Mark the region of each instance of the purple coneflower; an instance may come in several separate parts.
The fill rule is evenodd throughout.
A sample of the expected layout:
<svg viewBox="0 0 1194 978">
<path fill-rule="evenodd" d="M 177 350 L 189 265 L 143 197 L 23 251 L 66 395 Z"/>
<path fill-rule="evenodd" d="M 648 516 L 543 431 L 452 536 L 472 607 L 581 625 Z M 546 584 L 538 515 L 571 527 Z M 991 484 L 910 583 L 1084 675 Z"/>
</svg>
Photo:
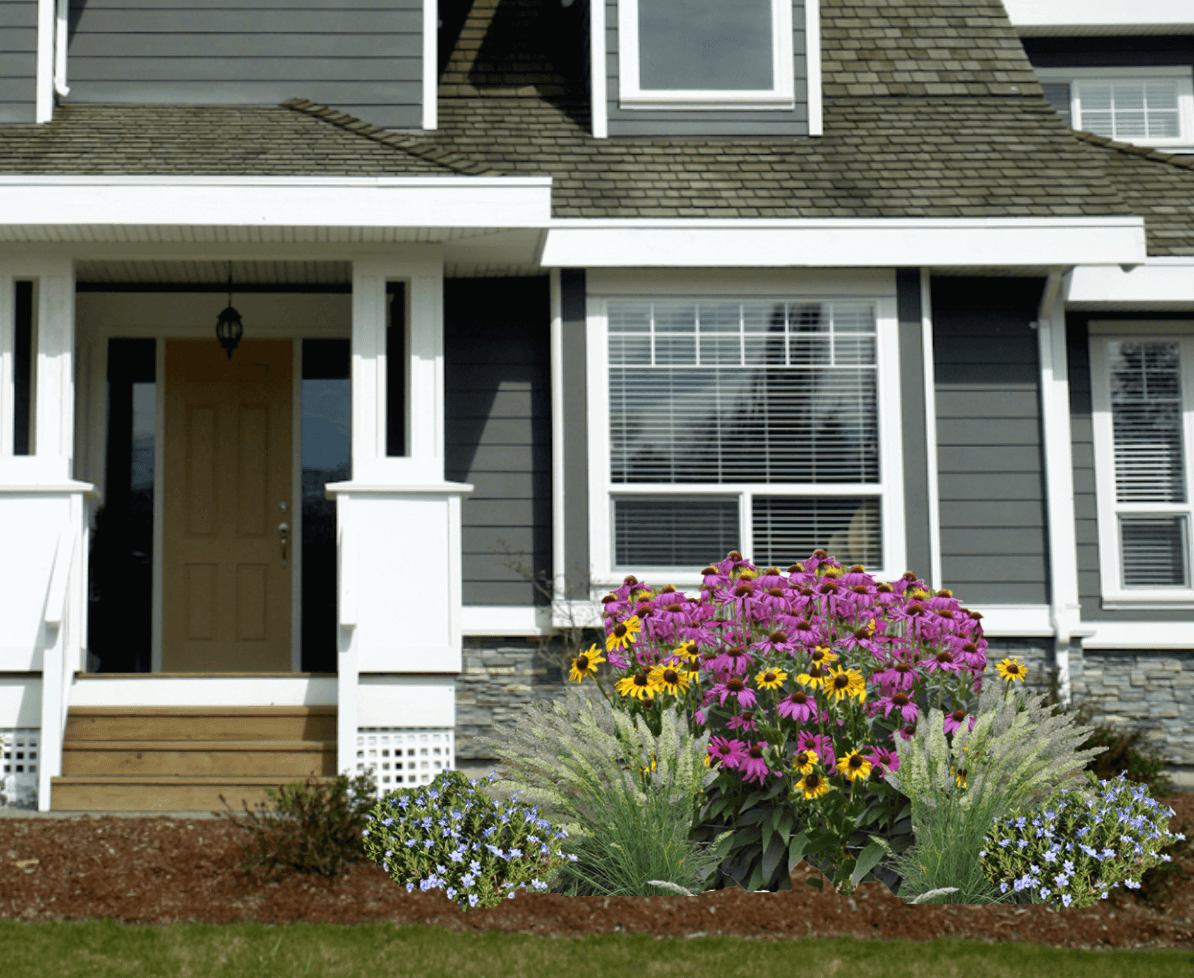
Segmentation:
<svg viewBox="0 0 1194 978">
<path fill-rule="evenodd" d="M 760 785 L 771 772 L 764 757 L 764 755 L 769 743 L 762 741 L 749 745 L 743 761 L 739 765 L 739 769 L 743 771 L 743 779 L 745 783 L 756 779 Z"/>
</svg>

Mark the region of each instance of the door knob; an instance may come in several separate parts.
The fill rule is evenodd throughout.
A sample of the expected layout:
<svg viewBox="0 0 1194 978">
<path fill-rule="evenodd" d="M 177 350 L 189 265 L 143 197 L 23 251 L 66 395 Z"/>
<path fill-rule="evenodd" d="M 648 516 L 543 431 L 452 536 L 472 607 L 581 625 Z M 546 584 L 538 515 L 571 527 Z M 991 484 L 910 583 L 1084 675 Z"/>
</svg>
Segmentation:
<svg viewBox="0 0 1194 978">
<path fill-rule="evenodd" d="M 285 568 L 288 564 L 289 523 L 284 522 L 278 523 L 278 530 L 282 554 L 282 564 Z"/>
</svg>

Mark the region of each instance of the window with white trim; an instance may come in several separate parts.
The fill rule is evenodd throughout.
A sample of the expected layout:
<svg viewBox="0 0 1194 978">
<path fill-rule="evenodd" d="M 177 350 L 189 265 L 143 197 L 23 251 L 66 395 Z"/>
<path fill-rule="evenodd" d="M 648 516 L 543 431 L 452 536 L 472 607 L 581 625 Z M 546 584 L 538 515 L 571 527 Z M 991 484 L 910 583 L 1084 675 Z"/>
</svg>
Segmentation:
<svg viewBox="0 0 1194 978">
<path fill-rule="evenodd" d="M 602 315 L 590 318 L 593 360 L 591 439 L 598 494 L 594 499 L 597 579 L 617 580 L 627 574 L 689 573 L 735 549 L 762 565 L 788 565 L 821 547 L 845 562 L 876 569 L 902 558 L 902 537 L 892 546 L 902 503 L 893 506 L 890 455 L 883 454 L 899 414 L 880 407 L 893 386 L 882 365 L 894 363 L 894 355 L 882 356 L 887 342 L 874 300 L 806 300 L 728 297 L 693 299 L 606 299 Z"/>
<path fill-rule="evenodd" d="M 1190 66 L 1168 67 L 1061 69 L 1037 68 L 1046 99 L 1057 109 L 1066 125 L 1119 141 L 1154 147 L 1194 151 L 1194 75 Z"/>
<path fill-rule="evenodd" d="M 794 77 L 791 0 L 739 0 L 733 4 L 720 0 L 618 0 L 620 104 L 628 108 L 786 108 L 794 105 Z"/>
<path fill-rule="evenodd" d="M 1194 335 L 1156 333 L 1102 334 L 1092 325 L 1091 343 L 1094 445 L 1103 598 L 1112 604 L 1193 603 L 1190 467 L 1194 378 Z"/>
</svg>

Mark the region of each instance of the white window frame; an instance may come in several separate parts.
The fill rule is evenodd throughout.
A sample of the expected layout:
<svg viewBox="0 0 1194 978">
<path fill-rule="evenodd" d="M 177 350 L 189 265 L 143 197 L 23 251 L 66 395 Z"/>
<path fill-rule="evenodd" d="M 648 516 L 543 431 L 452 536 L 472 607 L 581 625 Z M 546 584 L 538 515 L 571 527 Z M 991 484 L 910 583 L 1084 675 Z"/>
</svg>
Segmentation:
<svg viewBox="0 0 1194 978">
<path fill-rule="evenodd" d="M 772 8 L 772 30 L 773 88 L 764 90 L 643 90 L 640 86 L 639 33 L 638 0 L 618 0 L 619 99 L 621 108 L 638 109 L 771 110 L 793 108 L 795 104 L 794 88 L 792 0 L 770 0 Z"/>
<path fill-rule="evenodd" d="M 773 282 L 763 289 L 699 290 L 664 288 L 612 294 L 590 294 L 587 299 L 587 386 L 590 499 L 589 510 L 590 581 L 595 591 L 620 584 L 629 573 L 654 584 L 700 585 L 699 567 L 614 567 L 612 502 L 615 496 L 669 495 L 678 496 L 739 497 L 739 549 L 748 560 L 753 556 L 750 496 L 871 496 L 880 500 L 883 567 L 866 567 L 876 578 L 893 579 L 903 573 L 906 556 L 897 306 L 895 297 L 849 290 L 844 293 L 813 293 L 800 288 L 777 290 Z M 729 483 L 719 484 L 613 483 L 611 479 L 609 408 L 608 305 L 611 301 L 727 301 L 871 302 L 875 309 L 877 394 L 880 449 L 880 481 L 876 483 L 793 484 Z M 720 559 L 725 555 L 710 554 L 709 559 Z"/>
<path fill-rule="evenodd" d="M 1090 322 L 1089 328 L 1092 404 L 1092 425 L 1102 605 L 1109 610 L 1194 610 L 1194 322 L 1158 322 L 1147 323 L 1115 322 Z M 1178 342 L 1181 347 L 1184 471 L 1187 501 L 1183 503 L 1119 503 L 1116 499 L 1115 467 L 1107 343 L 1116 342 Z M 1188 522 L 1187 553 L 1188 587 L 1126 588 L 1122 585 L 1122 567 L 1119 539 L 1119 514 L 1156 513 L 1160 515 L 1186 515 Z"/>
<path fill-rule="evenodd" d="M 1104 82 L 1117 82 L 1171 80 L 1177 80 L 1180 135 L 1175 138 L 1118 139 L 1136 145 L 1166 149 L 1173 152 L 1194 152 L 1194 67 L 1187 65 L 1167 66 L 1072 68 L 1036 68 L 1040 82 L 1064 82 L 1070 84 L 1070 105 L 1072 128 L 1079 130 L 1084 129 L 1081 116 L 1081 87 L 1083 81 Z"/>
</svg>

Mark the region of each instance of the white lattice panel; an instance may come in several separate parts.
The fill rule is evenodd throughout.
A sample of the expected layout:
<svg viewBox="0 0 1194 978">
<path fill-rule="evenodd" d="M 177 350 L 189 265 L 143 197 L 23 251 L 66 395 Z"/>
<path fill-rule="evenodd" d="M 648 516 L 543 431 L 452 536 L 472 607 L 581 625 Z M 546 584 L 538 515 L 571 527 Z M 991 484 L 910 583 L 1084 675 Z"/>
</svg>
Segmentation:
<svg viewBox="0 0 1194 978">
<path fill-rule="evenodd" d="M 0 729 L 0 753 L 2 757 L 2 771 L 0 775 L 0 806 L 11 808 L 36 808 L 38 777 L 39 730 L 32 728 Z"/>
<path fill-rule="evenodd" d="M 379 797 L 397 788 L 430 783 L 441 771 L 454 769 L 454 732 L 452 728 L 358 727 L 356 770 L 358 776 L 371 769 L 377 782 Z"/>
</svg>

